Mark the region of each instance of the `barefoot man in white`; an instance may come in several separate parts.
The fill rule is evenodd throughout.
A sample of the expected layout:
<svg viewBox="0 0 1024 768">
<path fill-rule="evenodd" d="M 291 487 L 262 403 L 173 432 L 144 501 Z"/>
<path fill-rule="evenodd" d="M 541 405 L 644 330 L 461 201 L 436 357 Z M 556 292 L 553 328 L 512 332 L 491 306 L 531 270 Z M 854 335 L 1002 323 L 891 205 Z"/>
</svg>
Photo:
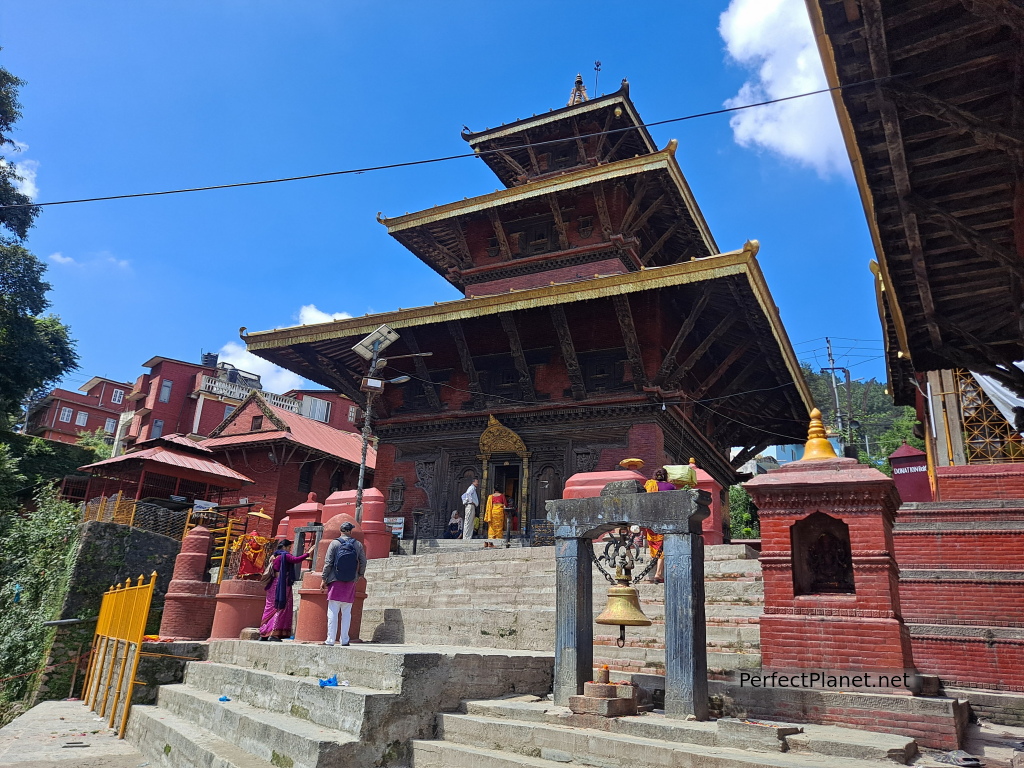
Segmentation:
<svg viewBox="0 0 1024 768">
<path fill-rule="evenodd" d="M 479 506 L 479 497 L 478 492 L 479 480 L 474 479 L 461 498 L 462 501 L 465 506 L 465 512 L 463 520 L 463 537 L 465 541 L 473 538 L 476 512 Z"/>
</svg>

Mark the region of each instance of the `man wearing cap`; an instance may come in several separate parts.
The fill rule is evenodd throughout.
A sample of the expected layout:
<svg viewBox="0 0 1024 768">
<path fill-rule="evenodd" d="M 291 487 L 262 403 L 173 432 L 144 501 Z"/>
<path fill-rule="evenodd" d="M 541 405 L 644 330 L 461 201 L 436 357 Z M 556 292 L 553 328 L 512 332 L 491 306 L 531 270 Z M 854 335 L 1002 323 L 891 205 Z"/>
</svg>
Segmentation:
<svg viewBox="0 0 1024 768">
<path fill-rule="evenodd" d="M 338 635 L 338 618 L 341 613 L 341 625 L 340 640 L 342 647 L 350 644 L 349 632 L 351 621 L 351 613 L 357 581 L 366 571 L 366 556 L 362 543 L 350 535 L 355 526 L 350 522 L 346 522 L 341 525 L 341 536 L 330 544 L 326 553 L 323 567 L 321 591 L 326 591 L 328 600 L 327 617 L 327 637 L 324 644 L 328 646 L 334 646 Z M 357 562 L 353 578 L 345 580 L 347 574 L 337 573 L 336 562 L 340 550 L 353 551 Z"/>
</svg>

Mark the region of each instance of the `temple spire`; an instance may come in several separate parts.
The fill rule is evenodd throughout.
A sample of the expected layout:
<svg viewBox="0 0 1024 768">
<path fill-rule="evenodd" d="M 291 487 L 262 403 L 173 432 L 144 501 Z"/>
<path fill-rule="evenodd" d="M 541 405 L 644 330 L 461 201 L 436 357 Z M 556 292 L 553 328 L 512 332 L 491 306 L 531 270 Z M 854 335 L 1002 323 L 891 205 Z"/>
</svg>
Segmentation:
<svg viewBox="0 0 1024 768">
<path fill-rule="evenodd" d="M 821 411 L 815 407 L 810 413 L 811 418 L 807 440 L 802 461 L 824 460 L 838 458 L 833 447 L 827 438 L 827 434 L 821 419 Z"/>
<path fill-rule="evenodd" d="M 578 73 L 576 77 L 573 89 L 569 100 L 566 106 L 571 106 L 585 102 L 589 99 L 583 80 L 582 75 Z"/>
</svg>

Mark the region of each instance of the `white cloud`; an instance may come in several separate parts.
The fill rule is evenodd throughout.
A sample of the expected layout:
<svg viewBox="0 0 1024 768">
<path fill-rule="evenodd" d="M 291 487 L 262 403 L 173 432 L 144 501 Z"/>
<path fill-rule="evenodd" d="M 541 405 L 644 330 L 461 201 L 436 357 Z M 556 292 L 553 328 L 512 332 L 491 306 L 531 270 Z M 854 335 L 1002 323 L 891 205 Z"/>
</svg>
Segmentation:
<svg viewBox="0 0 1024 768">
<path fill-rule="evenodd" d="M 38 161 L 25 159 L 11 163 L 5 160 L 0 160 L 0 164 L 7 166 L 12 165 L 20 179 L 14 181 L 15 188 L 34 201 L 40 193 L 36 182 L 39 165 Z M 15 155 L 23 154 L 29 149 L 28 145 L 13 139 L 6 148 L 6 152 Z"/>
<path fill-rule="evenodd" d="M 280 393 L 293 389 L 302 388 L 305 383 L 304 379 L 298 375 L 286 370 L 252 354 L 242 345 L 237 342 L 228 342 L 219 351 L 220 360 L 231 364 L 240 369 L 259 375 L 264 389 L 269 392 Z"/>
<path fill-rule="evenodd" d="M 63 256 L 61 252 L 56 252 L 49 255 L 49 259 L 54 262 L 63 265 L 74 264 L 78 263 L 71 257 Z"/>
<path fill-rule="evenodd" d="M 803 0 L 732 0 L 720 18 L 719 31 L 733 60 L 751 71 L 752 75 L 726 106 L 733 107 L 823 89 L 827 84 Z M 766 149 L 813 169 L 822 177 L 850 174 L 850 166 L 830 94 L 822 94 L 736 112 L 730 120 L 736 142 L 742 147 Z"/>
<path fill-rule="evenodd" d="M 118 258 L 108 251 L 101 251 L 90 255 L 88 260 L 77 260 L 72 257 L 64 255 L 60 252 L 56 252 L 48 256 L 49 260 L 57 264 L 77 267 L 94 271 L 114 269 L 121 270 L 129 270 L 131 266 L 130 260 Z"/>
<path fill-rule="evenodd" d="M 350 318 L 353 316 L 345 312 L 327 313 L 317 308 L 314 304 L 301 306 L 298 315 L 298 319 L 299 323 L 304 325 L 325 323 L 337 320 Z"/>
</svg>

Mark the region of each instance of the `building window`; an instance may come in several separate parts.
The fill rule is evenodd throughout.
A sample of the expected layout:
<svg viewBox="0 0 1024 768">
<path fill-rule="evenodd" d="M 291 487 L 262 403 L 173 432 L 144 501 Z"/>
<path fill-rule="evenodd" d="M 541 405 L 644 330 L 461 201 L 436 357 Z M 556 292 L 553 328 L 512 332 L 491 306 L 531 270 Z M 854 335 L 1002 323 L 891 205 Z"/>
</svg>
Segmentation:
<svg viewBox="0 0 1024 768">
<path fill-rule="evenodd" d="M 330 402 L 322 399 L 311 397 L 305 397 L 302 401 L 302 414 L 312 419 L 327 423 L 330 416 Z"/>
<path fill-rule="evenodd" d="M 152 423 L 150 430 L 150 439 L 158 438 L 162 436 L 164 425 L 163 420 L 155 419 Z"/>
<path fill-rule="evenodd" d="M 160 394 L 158 400 L 163 403 L 169 402 L 173 383 L 171 380 L 163 380 L 161 384 Z"/>
<path fill-rule="evenodd" d="M 310 461 L 303 464 L 300 471 L 298 490 L 301 493 L 307 493 L 311 490 L 315 465 L 315 462 Z"/>
<path fill-rule="evenodd" d="M 109 434 L 113 434 L 116 430 L 117 424 L 117 420 L 108 417 L 105 421 L 104 431 Z"/>
<path fill-rule="evenodd" d="M 88 422 L 88 413 L 80 410 L 77 414 L 75 422 L 76 426 L 85 427 Z"/>
<path fill-rule="evenodd" d="M 348 422 L 353 423 L 357 420 L 359 410 L 357 406 L 350 406 L 348 410 Z"/>
<path fill-rule="evenodd" d="M 111 402 L 114 404 L 122 404 L 124 397 L 124 391 L 120 389 L 114 389 L 111 396 Z"/>
<path fill-rule="evenodd" d="M 251 431 L 258 431 L 262 429 L 263 423 L 263 415 L 252 416 L 251 427 Z"/>
<path fill-rule="evenodd" d="M 70 422 L 72 418 L 73 414 L 73 408 L 63 407 L 61 411 L 59 419 L 62 422 Z"/>
<path fill-rule="evenodd" d="M 230 417 L 234 410 L 235 410 L 235 406 L 228 405 L 225 406 L 224 417 L 225 421 L 228 417 Z"/>
</svg>

